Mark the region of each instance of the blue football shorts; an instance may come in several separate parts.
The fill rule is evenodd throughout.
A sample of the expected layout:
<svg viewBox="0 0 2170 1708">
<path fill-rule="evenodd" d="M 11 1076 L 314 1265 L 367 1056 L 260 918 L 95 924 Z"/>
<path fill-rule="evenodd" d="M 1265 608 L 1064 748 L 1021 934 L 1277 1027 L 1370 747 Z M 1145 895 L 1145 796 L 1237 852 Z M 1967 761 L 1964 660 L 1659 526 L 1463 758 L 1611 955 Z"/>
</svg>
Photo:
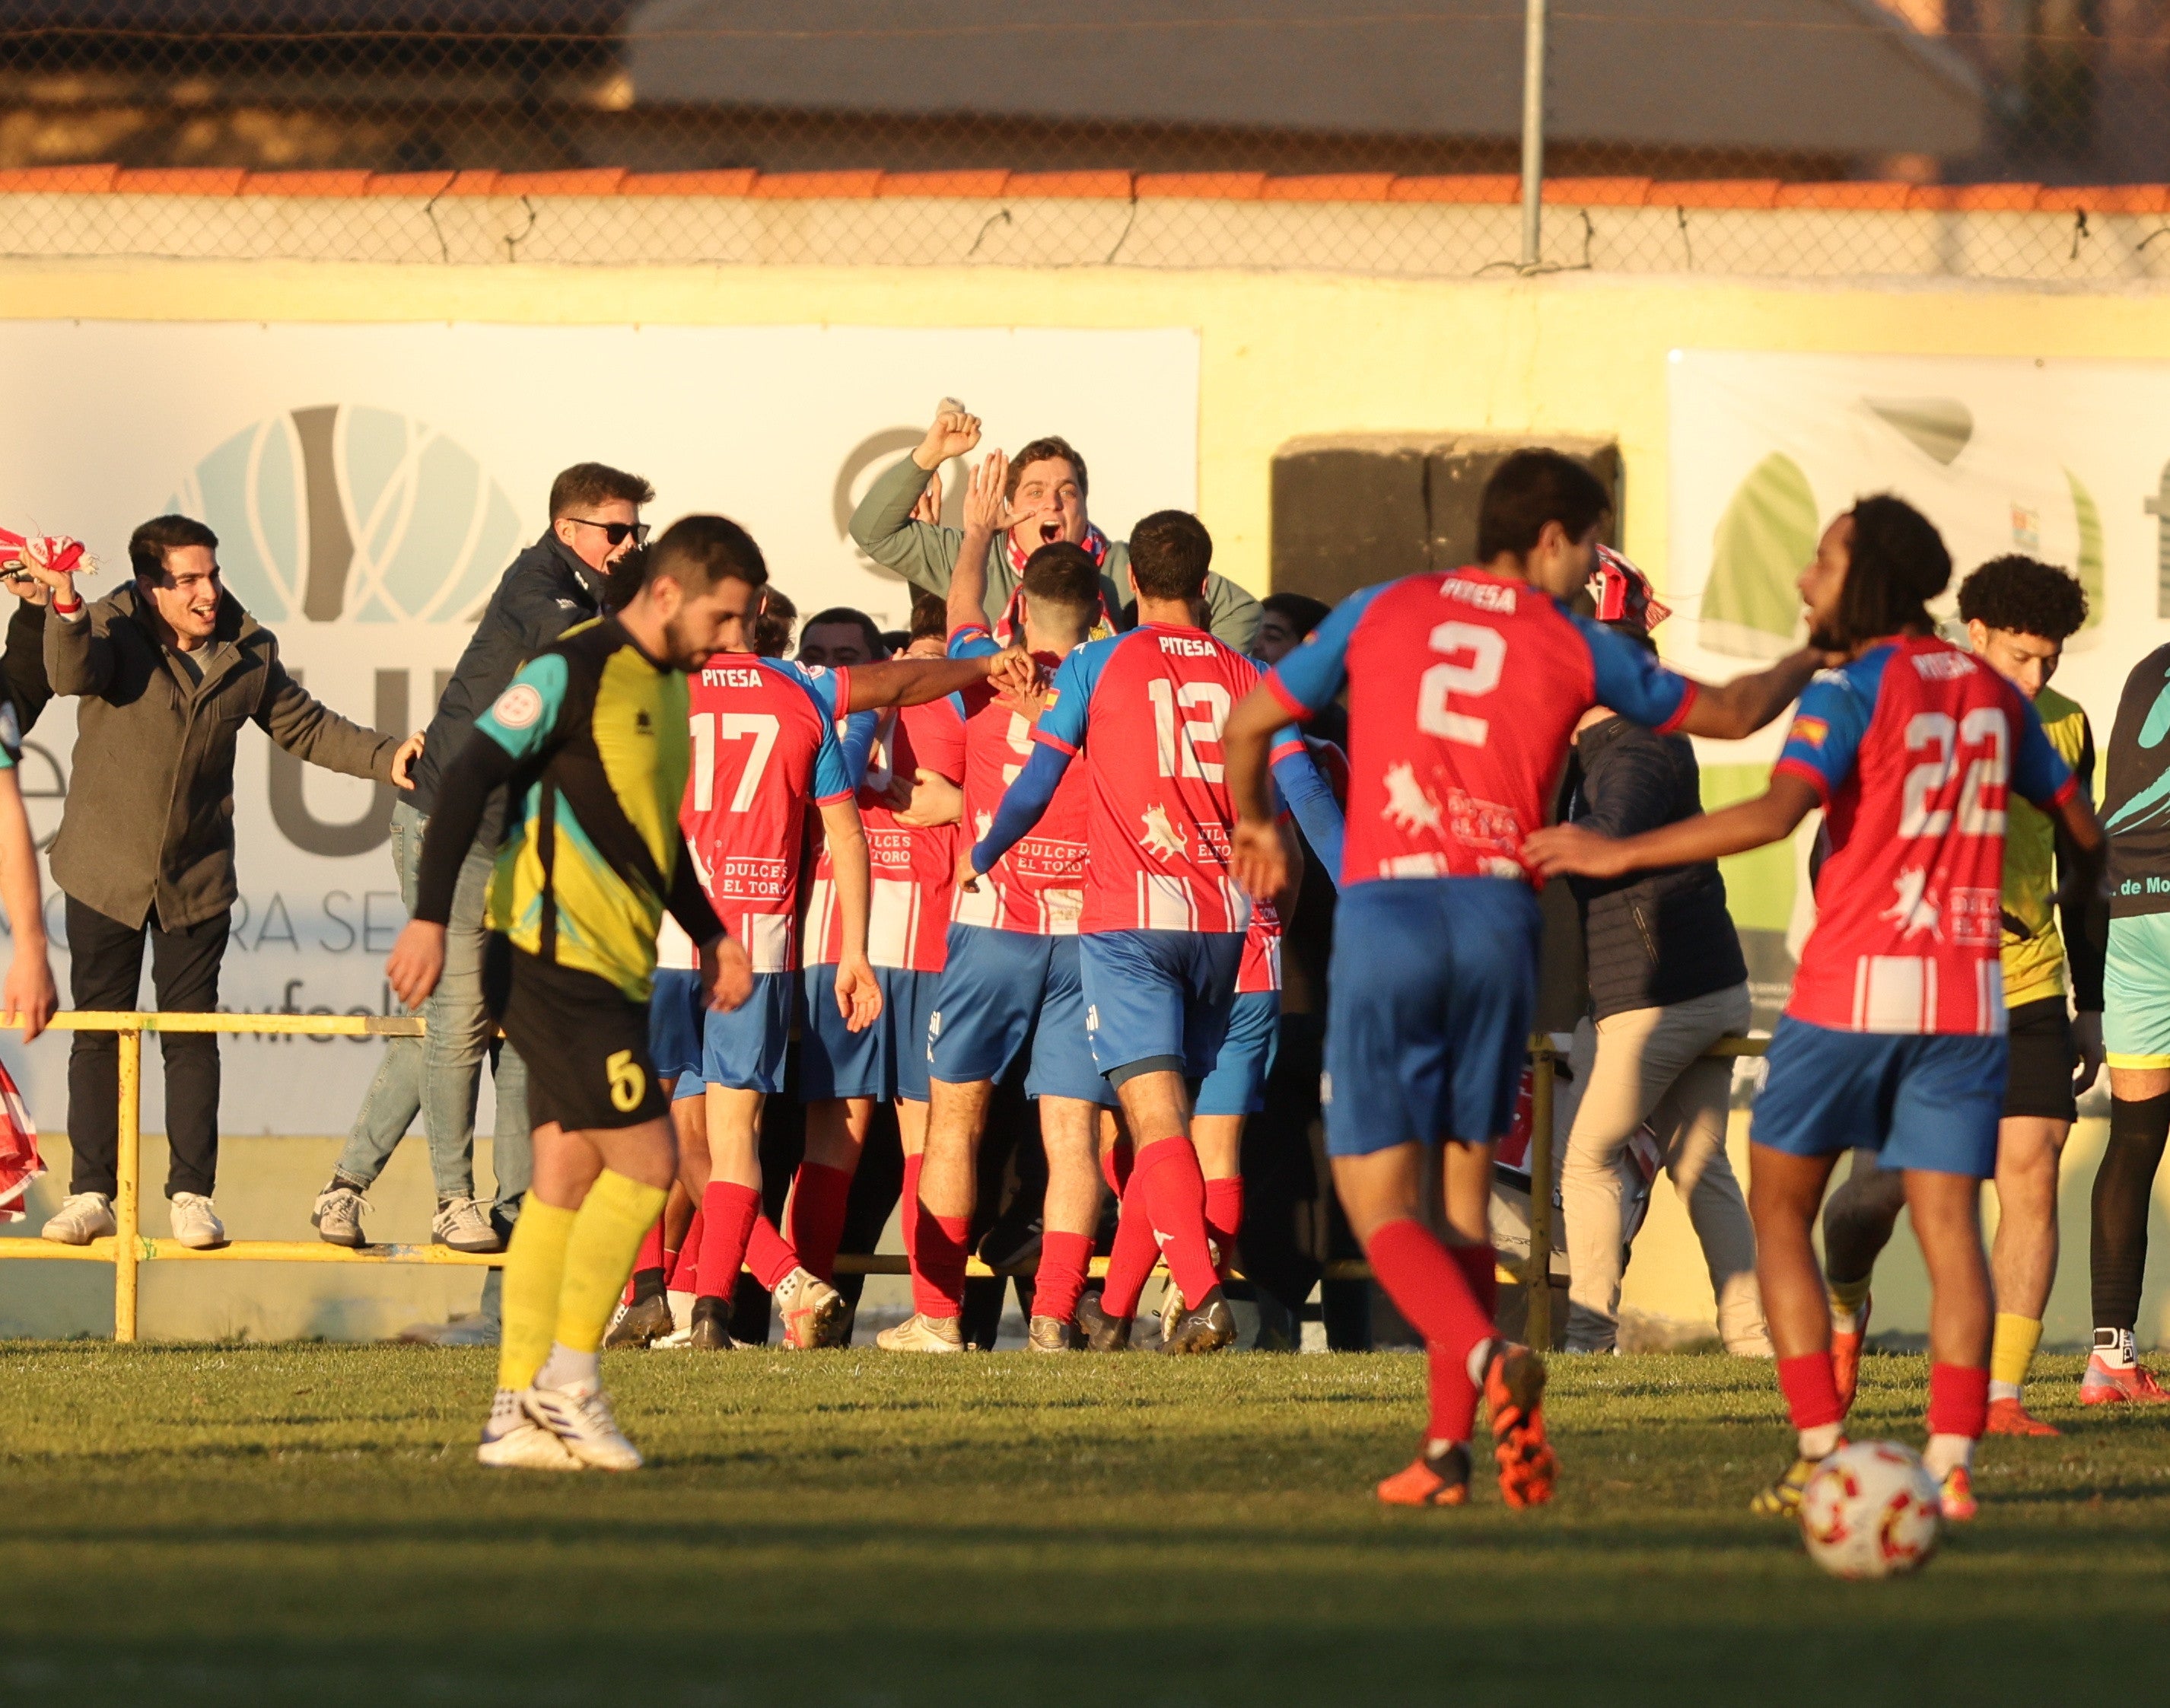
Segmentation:
<svg viewBox="0 0 2170 1708">
<path fill-rule="evenodd" d="M 1028 1097 L 1059 1097 L 1114 1107 L 1115 1096 L 1094 1062 L 1087 1028 L 1078 936 L 1040 936 L 984 926 L 952 924 L 949 931 L 947 959 L 933 1014 L 929 1018 L 927 1051 L 932 1077 L 953 1084 L 1000 1080 L 1022 1053 L 1029 1052 L 1025 1090 Z"/>
<path fill-rule="evenodd" d="M 800 975 L 792 971 L 754 974 L 752 991 L 746 1003 L 729 1013 L 708 1011 L 704 1016 L 703 1045 L 698 1076 L 682 1076 L 674 1092 L 674 1100 L 700 1092 L 708 1085 L 774 1095 L 780 1092 Z"/>
<path fill-rule="evenodd" d="M 1215 1065 L 1198 1091 L 1194 1113 L 1213 1116 L 1249 1115 L 1264 1108 L 1264 1092 L 1278 1050 L 1281 1004 L 1279 991 L 1239 992 Z"/>
<path fill-rule="evenodd" d="M 2170 1068 L 2170 912 L 2112 918 L 2109 921 L 2104 977 L 2103 1044 L 2109 1067 L 2139 1070 Z"/>
<path fill-rule="evenodd" d="M 649 1049 L 651 1063 L 660 1081 L 675 1081 L 688 1074 L 698 1075 L 701 1065 L 707 1002 L 698 971 L 660 969 L 655 973 L 649 1006 Z"/>
<path fill-rule="evenodd" d="M 1244 932 L 1125 930 L 1081 936 L 1081 974 L 1087 1007 L 1087 1027 L 1096 1065 L 1114 1086 L 1144 1072 L 1173 1070 L 1201 1081 L 1213 1071 L 1229 1022 L 1244 942 Z"/>
<path fill-rule="evenodd" d="M 1330 1156 L 1363 1156 L 1408 1142 L 1492 1141 L 1510 1131 L 1527 1049 L 1537 978 L 1539 905 L 1528 885 L 1515 879 L 1451 877 L 1368 880 L 1344 889 L 1336 912 L 1323 1095 Z"/>
<path fill-rule="evenodd" d="M 2007 1074 L 2008 1043 L 2005 1036 L 1867 1033 L 1838 1031 L 1784 1017 L 1775 1028 L 1766 1056 L 1768 1076 L 1753 1108 L 1750 1142 L 1800 1156 L 1831 1156 L 1852 1148 L 1874 1150 L 1884 1169 L 1918 1169 L 1986 1179 L 1993 1177 Z"/>
<path fill-rule="evenodd" d="M 926 1043 L 929 1019 L 942 974 L 885 967 L 872 969 L 883 995 L 882 1012 L 868 1029 L 854 1033 L 847 1028 L 835 994 L 836 964 L 806 968 L 799 1081 L 801 1100 L 810 1102 L 842 1097 L 869 1097 L 885 1102 L 900 1097 L 923 1102 L 929 1097 Z"/>
</svg>

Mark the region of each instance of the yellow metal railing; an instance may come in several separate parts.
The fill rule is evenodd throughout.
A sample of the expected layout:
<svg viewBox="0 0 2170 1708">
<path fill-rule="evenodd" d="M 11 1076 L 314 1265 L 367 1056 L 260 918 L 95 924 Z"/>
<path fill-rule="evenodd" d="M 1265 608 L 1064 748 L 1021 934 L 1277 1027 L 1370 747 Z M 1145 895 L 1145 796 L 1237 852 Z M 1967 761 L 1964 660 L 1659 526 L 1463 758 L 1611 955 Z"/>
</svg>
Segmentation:
<svg viewBox="0 0 2170 1708">
<path fill-rule="evenodd" d="M 0 1239 L 0 1259 L 109 1262 L 115 1270 L 115 1340 L 137 1339 L 140 1265 L 154 1261 L 451 1265 L 476 1268 L 501 1267 L 503 1253 L 463 1253 L 437 1245 L 383 1244 L 354 1249 L 300 1241 L 238 1241 L 207 1251 L 142 1235 L 140 1218 L 142 1041 L 145 1033 L 366 1037 L 420 1037 L 425 1029 L 420 1019 L 393 1017 L 64 1011 L 50 1022 L 52 1031 L 113 1031 L 119 1044 L 115 1236 L 69 1246 L 39 1239 Z M 1530 1206 L 1530 1256 L 1520 1267 L 1501 1264 L 1499 1279 L 1528 1288 L 1527 1340 L 1541 1347 L 1551 1342 L 1551 1193 L 1533 1189 Z M 1555 1065 L 1561 1053 L 1548 1036 L 1532 1037 L 1532 1131 L 1529 1157 L 1532 1182 L 1551 1179 Z M 909 1272 L 902 1255 L 839 1255 L 835 1268 L 842 1273 L 902 1274 Z M 1761 1055 L 1766 1046 L 1762 1039 L 1726 1039 L 1707 1054 L 1717 1057 Z M 1366 1279 L 1371 1272 L 1361 1261 L 1334 1261 L 1323 1266 L 1326 1279 Z M 1002 1274 L 975 1258 L 967 1273 L 979 1278 Z M 1095 1257 L 1090 1268 L 1095 1276 L 1104 1273 L 1106 1259 Z"/>
</svg>

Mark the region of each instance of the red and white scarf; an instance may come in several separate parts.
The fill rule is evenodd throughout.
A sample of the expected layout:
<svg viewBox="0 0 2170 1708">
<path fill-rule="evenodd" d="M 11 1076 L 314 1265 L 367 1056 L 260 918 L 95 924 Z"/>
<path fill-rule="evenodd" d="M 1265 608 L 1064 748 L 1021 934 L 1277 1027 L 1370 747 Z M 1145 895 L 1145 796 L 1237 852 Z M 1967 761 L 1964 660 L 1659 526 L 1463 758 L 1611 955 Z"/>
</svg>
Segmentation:
<svg viewBox="0 0 2170 1708">
<path fill-rule="evenodd" d="M 1018 544 L 1015 529 L 1004 534 L 1009 566 L 1021 584 L 1013 590 L 993 629 L 994 638 L 1005 647 L 1020 634 L 1023 596 L 1022 575 L 1031 554 Z M 1089 523 L 1080 546 L 1104 573 L 1110 542 L 1097 526 Z M 1115 632 L 1114 617 L 1108 607 L 1104 587 L 1100 594 L 1098 617 L 1089 638 L 1098 638 Z"/>
</svg>

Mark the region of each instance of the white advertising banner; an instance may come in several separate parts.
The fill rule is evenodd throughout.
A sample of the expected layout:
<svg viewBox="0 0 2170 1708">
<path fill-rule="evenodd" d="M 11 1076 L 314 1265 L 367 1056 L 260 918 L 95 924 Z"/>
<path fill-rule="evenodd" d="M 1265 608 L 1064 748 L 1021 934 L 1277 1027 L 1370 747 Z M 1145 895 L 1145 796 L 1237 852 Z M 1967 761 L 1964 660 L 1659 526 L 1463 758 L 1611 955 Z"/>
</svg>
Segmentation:
<svg viewBox="0 0 2170 1708">
<path fill-rule="evenodd" d="M 1863 494 L 1893 492 L 1921 510 L 1940 529 L 1954 559 L 1954 584 L 1938 611 L 1948 615 L 1964 574 L 1995 556 L 2020 552 L 2071 569 L 2088 590 L 2088 625 L 2070 642 L 2056 681 L 2105 729 L 2130 666 L 2170 636 L 2170 365 L 2005 359 L 1678 351 L 1670 357 L 1671 555 L 1663 584 L 1682 619 L 1663 630 L 1666 654 L 1688 670 L 1723 677 L 1799 644 L 1800 602 L 1793 584 L 1825 523 Z M 1782 730 L 1772 730 L 1759 750 L 1774 754 Z"/>
<path fill-rule="evenodd" d="M 0 362 L 13 403 L 0 433 L 0 526 L 83 537 L 105 567 L 84 589 L 94 599 L 120 583 L 131 528 L 176 509 L 211 525 L 231 591 L 278 635 L 285 662 L 335 709 L 388 731 L 421 727 L 505 564 L 544 531 L 550 479 L 568 463 L 596 459 L 641 472 L 656 487 L 655 524 L 699 509 L 730 514 L 762 542 L 774 579 L 806 614 L 830 604 L 858 605 L 885 627 L 904 626 L 911 590 L 867 561 L 845 536 L 844 521 L 874 474 L 915 444 L 941 397 L 957 396 L 986 419 L 989 446 L 1061 433 L 1089 462 L 1091 515 L 1114 538 L 1152 509 L 1195 506 L 1199 345 L 1195 331 L 923 330 L 840 327 L 594 328 L 21 322 L 0 323 Z M 221 993 L 232 1010 L 323 1013 L 391 1011 L 382 960 L 404 917 L 385 841 L 389 791 L 299 766 L 245 730 L 233 808 L 241 891 Z M 353 1041 L 235 1039 L 227 1044 L 222 1125 L 227 1132 L 335 1134 L 348 1126 L 382 1047 Z M 57 830 L 74 761 L 74 706 L 56 699 L 29 735 L 22 777 L 41 845 Z M 65 1119 L 64 1037 L 24 1050 L 12 1037 L 1 1050 L 48 1129 Z M 48 882 L 48 919 L 64 1003 L 68 988 L 62 907 Z M 145 1125 L 163 1129 L 162 1091 L 148 1049 Z M 946 511 L 959 509 L 959 465 L 950 465 Z"/>
<path fill-rule="evenodd" d="M 1953 619 L 1959 581 L 1996 556 L 2019 552 L 2070 568 L 2089 594 L 2088 622 L 2068 643 L 2055 686 L 2087 707 L 2103 745 L 2125 676 L 2136 661 L 2170 637 L 2170 365 L 1990 358 L 1673 351 L 1670 360 L 1671 555 L 1662 584 L 1679 615 L 1660 632 L 1668 659 L 1693 674 L 1721 680 L 1798 645 L 1803 634 L 1796 579 L 1826 522 L 1865 494 L 1893 492 L 1921 509 L 1940 529 L 1954 561 L 1953 587 L 1934 609 Z M 1808 830 L 1794 847 L 1727 862 L 1728 883 L 1764 1024 L 1774 1017 L 1812 913 L 1805 878 Z M 1702 744 L 1707 801 L 1728 800 L 1756 791 L 1783 736 L 1782 722 L 1747 744 Z"/>
</svg>

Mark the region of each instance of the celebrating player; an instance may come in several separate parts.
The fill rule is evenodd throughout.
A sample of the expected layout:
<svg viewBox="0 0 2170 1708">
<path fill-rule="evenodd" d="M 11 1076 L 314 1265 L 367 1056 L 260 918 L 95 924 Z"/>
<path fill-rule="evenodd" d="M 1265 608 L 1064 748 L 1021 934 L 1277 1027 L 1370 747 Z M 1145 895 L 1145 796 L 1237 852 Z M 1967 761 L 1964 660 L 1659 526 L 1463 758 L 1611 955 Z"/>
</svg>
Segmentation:
<svg viewBox="0 0 2170 1708">
<path fill-rule="evenodd" d="M 1932 525 L 1896 497 L 1863 499 L 1827 528 L 1800 582 L 1814 643 L 1847 659 L 1806 691 L 1764 797 L 1615 842 L 1563 825 L 1531 840 L 1541 867 L 1601 877 L 1724 856 L 1782 840 L 1818 805 L 1831 851 L 1817 878 L 1818 916 L 1768 1053 L 1768 1077 L 1752 1117 L 1750 1203 L 1759 1242 L 1759 1274 L 1782 1388 L 1798 1436 L 1797 1462 L 1755 1502 L 1758 1512 L 1792 1514 L 1816 1465 L 1841 1443 L 1844 1412 L 1831 1353 L 1831 1321 L 1809 1234 L 1838 1153 L 1867 1138 L 1885 1166 L 1903 1170 L 1907 1204 L 1932 1283 L 1927 1463 L 1948 1520 L 1972 1518 L 1971 1455 L 1987 1420 L 1991 1297 L 1979 1228 L 1980 1182 L 1995 1174 L 2009 1051 L 2000 957 L 2003 845 L 2012 790 L 2050 814 L 2086 861 L 2103 846 L 2094 816 L 2025 695 L 1980 659 L 1938 638 L 1926 605 L 1948 584 L 1950 559 Z"/>
<path fill-rule="evenodd" d="M 1095 1065 L 1114 1087 L 1137 1148 L 1125 1211 L 1150 1221 L 1189 1308 L 1162 1350 L 1178 1353 L 1213 1351 L 1233 1339 L 1234 1324 L 1219 1284 L 1206 1230 L 1205 1183 L 1190 1135 L 1188 1085 L 1211 1073 L 1227 1029 L 1251 904 L 1227 867 L 1232 810 L 1219 744 L 1232 706 L 1259 678 L 1254 664 L 1194 625 L 1192 603 L 1204 596 L 1211 539 L 1195 515 L 1165 510 L 1143 519 L 1133 531 L 1129 570 L 1141 623 L 1136 630 L 1076 648 L 1056 673 L 1053 699 L 1034 729 L 1034 754 L 1007 792 L 989 830 L 966 856 L 959 881 L 973 884 L 1043 819 L 1074 758 L 1084 755 L 1088 786 L 1087 878 L 1080 922 L 1081 978 Z M 1137 1299 L 1110 1290 L 1078 1302 L 1077 1325 L 1095 1350 L 1125 1345 Z M 1293 792 L 1323 787 L 1301 743 L 1291 739 L 1276 750 L 1275 769 Z"/>
<path fill-rule="evenodd" d="M 895 1102 L 901 1147 L 908 1160 L 922 1150 L 927 1124 L 927 1030 L 943 963 L 961 809 L 964 729 L 954 702 L 945 696 L 885 712 L 872 730 L 857 800 L 873 869 L 867 952 L 884 1000 L 874 1025 L 848 1031 L 821 995 L 840 947 L 841 921 L 826 847 L 813 879 L 806 925 L 809 963 L 799 1084 L 806 1113 L 806 1153 L 793 1182 L 789 1241 L 810 1268 L 827 1281 L 843 1231 L 848 1194 L 878 1102 Z M 816 648 L 833 669 L 855 670 L 882 656 L 882 638 L 865 614 L 840 608 L 809 620 L 802 659 Z"/>
<path fill-rule="evenodd" d="M 885 1350 L 960 1351 L 965 1269 L 977 1182 L 977 1155 L 996 1082 L 1029 1049 L 1026 1095 L 1036 1102 L 1048 1169 L 1041 1246 L 1028 1330 L 1028 1346 L 1040 1353 L 1067 1350 L 1092 1251 L 1100 1198 L 1096 1155 L 1101 1108 L 1114 1099 L 1093 1058 L 1077 957 L 1088 835 L 1085 771 L 1066 772 L 1032 835 L 1012 847 L 975 887 L 956 891 L 943 973 L 927 1038 L 932 1102 L 924 1157 L 907 1155 L 904 1198 L 916 1312 L 876 1338 Z M 1081 547 L 1062 541 L 1037 547 L 1025 563 L 1017 615 L 1029 652 L 1040 667 L 1054 670 L 1085 638 L 1100 607 L 1098 567 Z M 1007 789 L 1033 755 L 1032 730 L 1043 702 L 1000 696 L 986 686 L 965 695 L 965 822 L 985 835 Z M 951 655 L 983 658 L 998 650 L 983 616 L 986 549 L 1004 512 L 1005 460 L 996 451 L 975 471 L 965 499 L 964 546 L 948 591 Z"/>
<path fill-rule="evenodd" d="M 1002 660 L 885 662 L 810 669 L 749 654 L 744 640 L 700 674 L 693 691 L 694 772 L 687 800 L 690 845 L 714 902 L 726 916 L 742 913 L 756 982 L 752 1001 L 737 1015 L 709 1017 L 699 1073 L 678 1082 L 678 1097 L 705 1096 L 707 1156 L 688 1158 L 688 1190 L 699 1195 L 702 1229 L 691 1344 L 707 1349 L 728 1349 L 730 1303 L 742 1262 L 776 1297 L 787 1348 L 808 1348 L 840 1342 L 849 1322 L 847 1304 L 762 1214 L 759 1138 L 762 1102 L 782 1089 L 784 1055 L 798 1001 L 797 892 L 804 807 L 810 798 L 820 809 L 827 849 L 836 956 L 822 989 L 807 993 L 842 1022 L 837 1035 L 864 1033 L 880 1020 L 884 996 L 866 950 L 872 883 L 854 786 L 867 750 L 836 739 L 835 723 L 850 714 L 927 702 L 981 680 Z"/>
<path fill-rule="evenodd" d="M 2076 1113 L 2076 1093 L 2085 1091 L 2102 1068 L 2103 947 L 2100 922 L 2086 918 L 2095 897 L 2068 890 L 2064 896 L 2065 931 L 2057 926 L 2056 867 L 2092 869 L 2059 842 L 2052 820 L 2020 799 L 2008 805 L 2002 882 L 2002 974 L 2008 1017 L 2009 1072 L 1998 1136 L 1996 1180 L 2000 1215 L 1990 1258 L 1996 1302 L 1987 1434 L 2054 1435 L 2059 1432 L 2027 1412 L 2021 1396 L 2058 1262 L 2058 1161 Z M 2084 710 L 2047 686 L 2067 638 L 2086 620 L 2087 599 L 2077 581 L 2061 568 L 2012 555 L 1985 563 L 1962 584 L 1958 603 L 1974 652 L 2032 701 L 2050 742 L 2076 776 L 2082 796 L 2092 799 L 2094 745 Z M 1835 1374 L 1842 1405 L 1851 1407 L 1868 1314 L 1871 1273 L 1905 1202 L 1904 1177 L 1857 1150 L 1847 1182 L 1829 1198 L 1823 1217 Z M 2065 967 L 2069 957 L 2078 1018 L 2068 1018 Z"/>
<path fill-rule="evenodd" d="M 743 1003 L 751 985 L 745 949 L 725 935 L 687 859 L 677 817 L 689 775 L 685 670 L 740 637 L 766 569 L 741 529 L 718 516 L 689 516 L 675 524 L 655 545 L 642 590 L 619 614 L 575 627 L 520 669 L 445 772 L 420 866 L 417 906 L 387 963 L 391 986 L 410 1009 L 429 996 L 444 968 L 446 926 L 460 868 L 494 791 L 509 785 L 519 816 L 500 854 L 489 895 L 491 1006 L 530 1070 L 535 1177 L 507 1255 L 499 1383 L 477 1456 L 484 1465 L 542 1469 L 637 1469 L 642 1458 L 618 1429 L 600 1384 L 600 1342 L 643 1237 L 661 1209 L 677 1163 L 674 1139 L 648 1053 L 648 1011 L 658 921 L 666 905 L 699 949 L 708 1001 L 721 1011 Z"/>
<path fill-rule="evenodd" d="M 1425 1338 L 1431 1370 L 1430 1419 L 1416 1461 L 1377 1488 L 1389 1504 L 1458 1505 L 1467 1502 L 1472 1428 L 1480 1389 L 1488 1401 L 1503 1495 L 1517 1507 L 1549 1499 L 1556 1469 L 1542 1419 L 1542 1361 L 1494 1327 L 1494 1262 L 1488 1230 L 1492 1144 L 1510 1128 L 1535 1000 L 1538 914 L 1526 842 L 1540 825 L 1577 721 L 1595 703 L 1657 729 L 1737 738 L 1775 718 L 1815 669 L 1809 652 L 1716 689 L 1668 673 L 1647 652 L 1560 604 L 1589 581 L 1611 496 L 1584 467 L 1556 451 L 1531 450 L 1505 458 L 1480 498 L 1478 566 L 1413 576 L 1352 595 L 1237 707 L 1227 727 L 1227 763 L 1238 811 L 1235 875 L 1254 894 L 1277 891 L 1286 870 L 1265 787 L 1269 741 L 1284 718 L 1311 717 L 1349 687 L 1350 794 L 1332 974 L 1327 1050 L 1328 1141 L 1338 1193 L 1380 1284 Z M 1451 1244 L 1432 1233 L 1421 1198 L 1429 1150 L 1440 1151 L 1439 1191 Z"/>
</svg>

